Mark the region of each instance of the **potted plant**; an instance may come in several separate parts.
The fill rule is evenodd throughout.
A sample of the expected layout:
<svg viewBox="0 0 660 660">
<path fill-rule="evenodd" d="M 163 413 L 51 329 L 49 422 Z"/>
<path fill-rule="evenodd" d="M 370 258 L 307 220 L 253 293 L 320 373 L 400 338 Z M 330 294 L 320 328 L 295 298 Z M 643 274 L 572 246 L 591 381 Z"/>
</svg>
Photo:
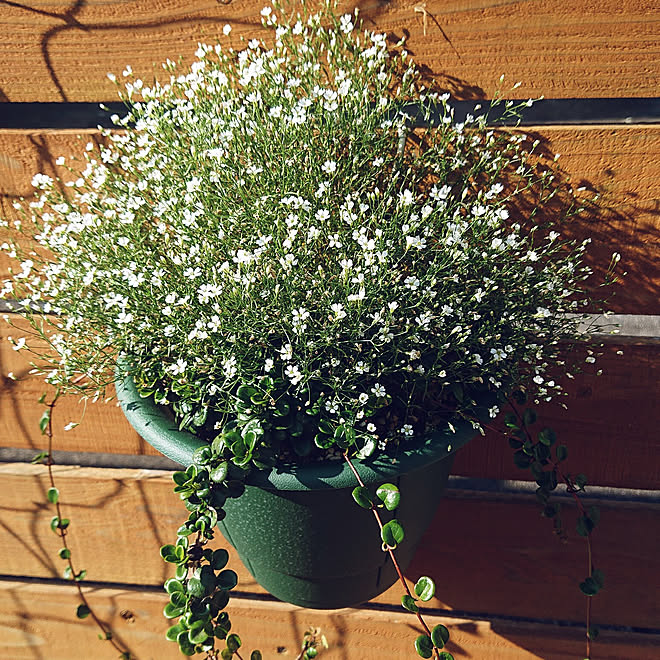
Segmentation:
<svg viewBox="0 0 660 660">
<path fill-rule="evenodd" d="M 115 382 L 127 418 L 148 441 L 186 468 L 174 475 L 175 487 L 190 512 L 175 541 L 161 550 L 164 559 L 178 565 L 165 615 L 178 620 L 168 633 L 186 654 L 215 652 L 215 638 L 228 639 L 225 654 L 236 650 L 225 608 L 237 576 L 224 568 L 228 553 L 204 547 L 217 524 L 259 581 L 277 596 L 310 607 L 338 607 L 366 601 L 390 586 L 410 560 L 445 483 L 453 456 L 515 390 L 545 401 L 562 392 L 556 369 L 567 371 L 562 344 L 586 337 L 584 312 L 593 300 L 585 286 L 584 243 L 564 238 L 564 224 L 581 209 L 574 196 L 566 205 L 553 166 L 534 153 L 538 145 L 519 133 L 489 128 L 488 112 L 457 122 L 448 98 L 422 78 L 400 43 L 390 48 L 385 35 L 364 31 L 356 14 L 337 16 L 331 3 L 318 13 L 289 14 L 276 5 L 261 12 L 272 36 L 235 50 L 231 45 L 199 46 L 193 66 L 181 72 L 168 60 L 169 80 L 148 85 L 124 70 L 127 113 L 100 144 L 88 144 L 84 163 L 68 163 L 73 178 L 66 182 L 36 175 L 37 199 L 15 205 L 25 218 L 13 228 L 34 238 L 32 245 L 10 240 L 3 246 L 20 264 L 5 283 L 2 296 L 22 301 L 17 310 L 30 321 L 34 335 L 15 339 L 16 348 L 37 352 L 35 367 L 59 391 L 99 397 Z M 374 511 L 382 504 L 381 537 L 367 526 L 366 513 L 352 501 Z M 446 629 L 427 636 L 419 654 L 436 652 L 446 639 Z M 389 567 L 386 553 L 400 544 L 400 567 Z M 515 116 L 521 106 L 506 102 L 502 113 Z M 430 587 L 425 578 L 415 594 L 424 600 Z"/>
</svg>

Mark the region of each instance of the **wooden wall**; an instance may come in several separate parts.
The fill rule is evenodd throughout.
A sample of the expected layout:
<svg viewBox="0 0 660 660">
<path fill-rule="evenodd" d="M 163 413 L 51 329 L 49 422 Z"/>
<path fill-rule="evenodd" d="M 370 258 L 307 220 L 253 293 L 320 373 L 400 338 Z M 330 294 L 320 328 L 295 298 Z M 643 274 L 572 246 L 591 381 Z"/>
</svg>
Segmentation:
<svg viewBox="0 0 660 660">
<path fill-rule="evenodd" d="M 571 472 L 587 471 L 602 511 L 602 523 L 594 536 L 595 563 L 606 572 L 606 588 L 593 602 L 593 618 L 602 628 L 593 658 L 651 660 L 660 649 L 660 528 L 659 295 L 660 123 L 561 124 L 561 116 L 555 125 L 530 127 L 573 178 L 604 193 L 602 207 L 584 229 L 595 236 L 598 256 L 620 251 L 624 275 L 611 304 L 630 331 L 606 343 L 601 376 L 587 372 L 572 382 L 565 411 L 550 405 L 542 413 L 569 447 Z M 431 622 L 444 621 L 450 627 L 454 657 L 484 659 L 583 658 L 585 600 L 576 588 L 588 565 L 583 541 L 574 535 L 562 544 L 524 486 L 502 482 L 526 478 L 513 465 L 507 445 L 494 435 L 474 440 L 457 458 L 456 473 L 470 479 L 457 481 L 449 491 L 406 577 L 413 580 L 425 572 L 438 577 L 438 596 L 429 603 Z M 660 69 L 658 48 L 660 8 L 651 0 L 538 0 L 534 2 L 513 0 L 365 0 L 358 3 L 370 26 L 409 38 L 409 50 L 460 99 L 492 98 L 505 74 L 504 89 L 520 81 L 513 98 L 587 99 L 595 109 L 602 99 L 657 97 Z M 131 430 L 114 403 L 88 406 L 81 426 L 65 433 L 64 424 L 81 419 L 83 407 L 71 398 L 57 407 L 56 448 L 64 452 L 56 472 L 63 505 L 73 522 L 70 536 L 75 558 L 88 572 L 87 592 L 94 607 L 139 658 L 176 658 L 175 646 L 164 640 L 163 595 L 159 586 L 169 573 L 158 557 L 158 546 L 171 540 L 184 513 L 154 452 Z M 165 58 L 190 60 L 199 40 L 213 40 L 224 24 L 231 23 L 234 37 L 258 35 L 261 0 L 70 0 L 0 2 L 0 103 L 50 102 L 59 127 L 67 103 L 112 101 L 115 93 L 105 74 L 131 64 L 138 75 L 149 78 Z M 25 376 L 29 367 L 5 340 L 9 328 L 0 328 L 0 546 L 3 558 L 0 580 L 0 657 L 9 659 L 114 658 L 113 649 L 97 640 L 92 624 L 75 620 L 76 599 L 72 586 L 60 579 L 59 540 L 50 532 L 44 467 L 29 465 L 29 454 L 45 446 L 38 428 L 42 383 Z M 332 647 L 321 657 L 352 660 L 417 657 L 411 647 L 416 621 L 397 607 L 401 594 L 397 586 L 364 607 L 333 612 L 309 611 L 276 602 L 261 590 L 234 558 L 233 564 L 241 579 L 232 609 L 235 625 L 248 647 L 260 646 L 266 658 L 295 658 L 302 632 L 309 626 L 320 626 Z M 54 158 L 79 151 L 96 130 L 7 128 L 0 125 L 0 215 L 10 216 L 13 197 L 29 194 L 32 174 L 55 171 Z M 9 371 L 21 377 L 17 382 L 4 377 Z"/>
</svg>

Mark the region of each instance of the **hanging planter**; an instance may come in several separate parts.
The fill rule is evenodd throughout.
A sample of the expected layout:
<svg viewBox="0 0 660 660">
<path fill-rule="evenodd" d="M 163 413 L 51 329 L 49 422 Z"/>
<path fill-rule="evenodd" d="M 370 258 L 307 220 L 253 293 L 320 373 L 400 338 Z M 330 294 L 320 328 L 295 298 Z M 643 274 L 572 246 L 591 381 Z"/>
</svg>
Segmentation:
<svg viewBox="0 0 660 660">
<path fill-rule="evenodd" d="M 594 308 L 582 256 L 587 244 L 570 241 L 564 225 L 587 202 L 562 182 L 557 166 L 538 157 L 538 144 L 514 132 L 491 129 L 487 113 L 458 119 L 448 99 L 411 61 L 403 40 L 393 46 L 386 35 L 365 31 L 356 12 L 338 17 L 332 0 L 317 14 L 268 6 L 262 13 L 267 40 L 251 40 L 238 54 L 231 43 L 197 46 L 197 60 L 184 73 L 168 60 L 169 82 L 147 85 L 126 67 L 124 98 L 131 108 L 99 145 L 87 145 L 85 170 L 68 182 L 36 174 L 37 200 L 16 205 L 25 222 L 11 222 L 10 231 L 29 231 L 36 245 L 12 239 L 0 246 L 16 264 L 0 295 L 17 299 L 33 333 L 12 341 L 40 357 L 33 365 L 59 391 L 100 398 L 115 379 L 126 415 L 143 438 L 187 469 L 174 474 L 175 492 L 185 500 L 189 516 L 160 556 L 177 566 L 164 616 L 177 621 L 166 633 L 186 655 L 220 652 L 229 658 L 238 647 L 225 609 L 237 576 L 226 568 L 227 552 L 207 548 L 217 523 L 260 584 L 278 598 L 307 607 L 332 608 L 358 604 L 382 592 L 395 580 L 380 539 L 405 570 L 432 516 L 450 470 L 454 451 L 475 433 L 471 423 L 456 420 L 495 417 L 505 393 L 520 390 L 540 402 L 562 392 L 556 374 L 579 370 L 581 358 L 566 360 L 562 346 L 589 333 L 582 311 Z M 531 469 L 544 497 L 557 483 L 551 464 L 552 436 L 528 439 L 514 414 L 508 423 L 517 464 Z M 440 627 L 415 641 L 422 657 L 438 656 L 448 633 Z M 387 481 L 400 491 L 400 504 L 371 500 L 371 490 Z M 528 103 L 502 102 L 497 117 L 515 119 Z M 381 537 L 366 508 L 391 519 Z M 491 402 L 478 408 L 468 392 L 489 390 Z M 416 598 L 407 591 L 401 605 L 416 613 Z M 422 584 L 414 593 L 421 602 L 434 596 Z M 358 490 L 352 464 L 367 486 Z"/>
<path fill-rule="evenodd" d="M 334 460 L 305 466 L 289 466 L 268 471 L 252 471 L 247 478 L 245 491 L 240 498 L 228 500 L 224 507 L 226 516 L 217 526 L 237 551 L 243 563 L 260 585 L 280 600 L 309 608 L 331 609 L 358 605 L 381 594 L 396 581 L 397 575 L 386 553 L 381 550 L 378 533 L 369 512 L 356 506 L 351 494 L 357 482 L 345 461 Z M 410 443 L 398 453 L 396 460 L 384 455 L 365 461 L 355 461 L 354 465 L 366 486 L 374 488 L 385 482 L 394 483 L 401 491 L 401 504 L 395 514 L 406 530 L 405 540 L 397 549 L 399 564 L 404 571 L 411 561 L 417 546 L 433 517 L 449 476 L 456 451 L 471 439 L 475 432 L 470 422 L 455 424 L 455 431 L 436 431 L 420 441 Z M 193 463 L 193 452 L 206 443 L 189 433 L 179 430 L 169 410 L 140 395 L 129 377 L 117 383 L 117 393 L 124 413 L 135 430 L 151 445 L 166 456 L 186 467 Z"/>
</svg>

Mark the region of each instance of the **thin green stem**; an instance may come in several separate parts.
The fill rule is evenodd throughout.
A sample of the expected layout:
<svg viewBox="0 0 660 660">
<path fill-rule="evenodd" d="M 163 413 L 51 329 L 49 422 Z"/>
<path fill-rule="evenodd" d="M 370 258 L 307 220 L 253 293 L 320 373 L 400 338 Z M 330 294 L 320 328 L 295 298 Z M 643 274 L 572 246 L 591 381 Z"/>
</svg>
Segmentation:
<svg viewBox="0 0 660 660">
<path fill-rule="evenodd" d="M 394 553 L 393 548 L 383 543 L 383 549 L 387 551 L 389 555 L 401 583 L 407 594 L 410 598 L 414 598 L 404 577 Z M 360 486 L 366 487 L 357 470 L 345 451 L 343 456 L 354 475 Z M 424 619 L 420 611 L 414 612 L 429 638 L 431 637 L 431 631 Z M 377 508 L 372 503 L 371 510 L 381 531 L 383 530 L 383 524 Z M 437 647 L 434 646 L 433 651 L 435 659 L 439 660 L 439 653 Z"/>
<path fill-rule="evenodd" d="M 113 647 L 120 653 L 122 658 L 130 659 L 131 655 L 129 651 L 115 640 L 111 628 L 100 620 L 92 608 L 83 591 L 71 557 L 71 552 L 67 542 L 67 529 L 61 526 L 62 516 L 62 509 L 58 498 L 55 503 L 58 525 L 55 530 L 60 537 L 63 547 L 66 551 L 66 558 L 70 574 L 78 593 L 80 599 L 95 623 L 102 631 L 104 639 L 110 642 Z M 53 413 L 60 394 L 58 390 L 51 402 L 47 406 L 49 410 L 48 422 L 45 432 L 48 442 L 48 450 L 46 464 L 51 488 L 56 489 L 53 468 L 54 462 L 53 455 Z"/>
</svg>

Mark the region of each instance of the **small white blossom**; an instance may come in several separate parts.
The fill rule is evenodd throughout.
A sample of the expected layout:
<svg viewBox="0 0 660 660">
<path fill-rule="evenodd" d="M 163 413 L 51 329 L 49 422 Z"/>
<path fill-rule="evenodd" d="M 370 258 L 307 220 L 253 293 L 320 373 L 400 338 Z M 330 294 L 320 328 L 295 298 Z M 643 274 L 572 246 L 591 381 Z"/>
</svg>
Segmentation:
<svg viewBox="0 0 660 660">
<path fill-rule="evenodd" d="M 285 369 L 285 375 L 295 387 L 298 383 L 302 380 L 303 376 L 298 367 L 293 365 L 288 365 Z"/>
<path fill-rule="evenodd" d="M 326 160 L 322 166 L 322 168 L 321 168 L 326 174 L 330 174 L 334 173 L 337 169 L 337 163 L 334 161 L 330 160 Z"/>
<path fill-rule="evenodd" d="M 382 398 L 386 396 L 386 391 L 385 387 L 381 384 L 377 383 L 371 388 L 371 392 L 378 398 Z"/>
</svg>

